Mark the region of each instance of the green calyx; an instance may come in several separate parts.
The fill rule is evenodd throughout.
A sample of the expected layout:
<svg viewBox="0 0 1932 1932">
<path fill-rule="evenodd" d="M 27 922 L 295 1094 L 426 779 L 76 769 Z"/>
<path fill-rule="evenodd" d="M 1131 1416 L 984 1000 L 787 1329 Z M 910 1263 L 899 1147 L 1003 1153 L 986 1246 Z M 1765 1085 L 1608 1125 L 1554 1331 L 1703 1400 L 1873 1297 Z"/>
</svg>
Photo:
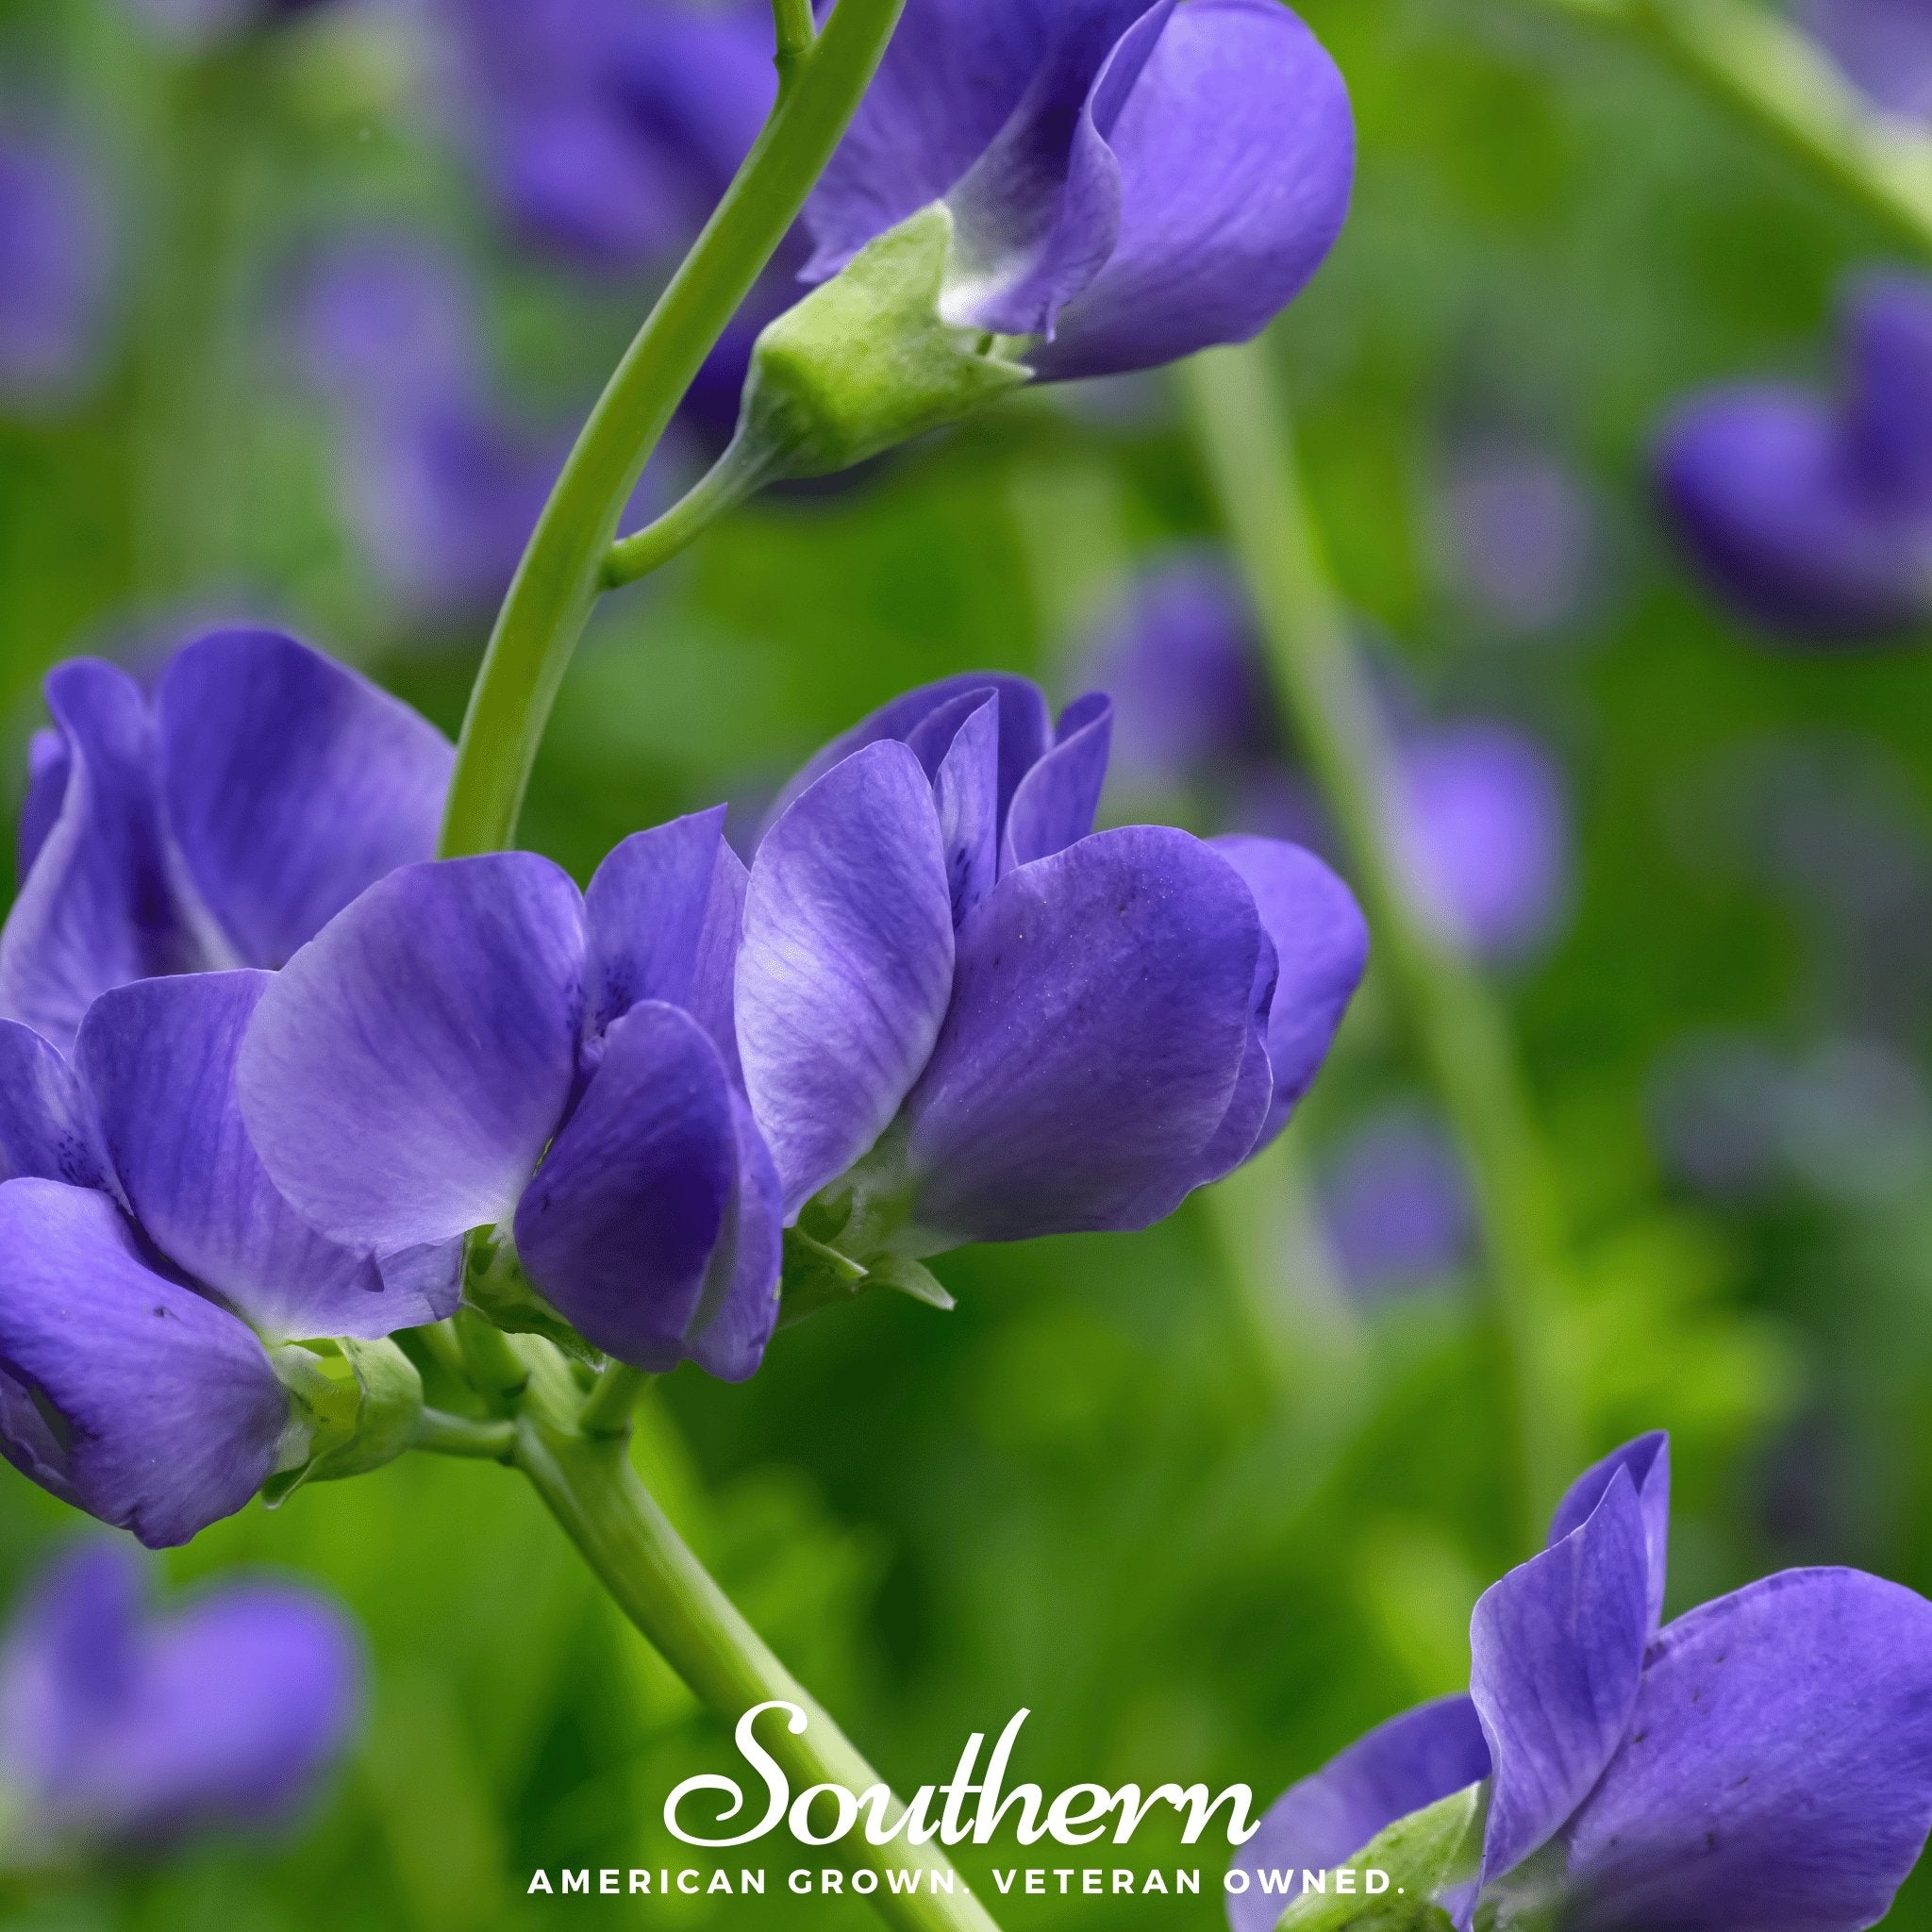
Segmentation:
<svg viewBox="0 0 1932 1932">
<path fill-rule="evenodd" d="M 422 1382 L 416 1367 L 393 1341 L 341 1339 L 333 1341 L 289 1345 L 270 1350 L 270 1359 L 291 1400 L 277 1471 L 263 1487 L 264 1498 L 273 1507 L 310 1480 L 331 1480 L 364 1474 L 391 1461 L 410 1446 L 424 1405 Z"/>
<path fill-rule="evenodd" d="M 944 323 L 938 310 L 953 251 L 955 223 L 945 204 L 935 202 L 873 242 L 844 269 L 767 326 L 756 344 L 734 448 L 768 480 L 831 475 L 978 410 L 1030 381 L 1031 370 L 998 354 L 998 339 Z"/>
<path fill-rule="evenodd" d="M 1395 1821 L 1361 1850 L 1328 1874 L 1324 1890 L 1299 1890 L 1277 1922 L 1277 1932 L 1451 1932 L 1452 1922 L 1436 1901 L 1445 1890 L 1474 1879 L 1479 1870 L 1490 1787 L 1485 1783 L 1469 1786 L 1428 1807 Z M 1369 1891 L 1372 1881 L 1387 1889 Z"/>
<path fill-rule="evenodd" d="M 522 1268 L 513 1241 L 505 1230 L 474 1232 L 466 1251 L 462 1304 L 504 1333 L 540 1335 L 576 1359 L 593 1363 L 602 1357 L 532 1284 Z"/>
<path fill-rule="evenodd" d="M 898 1138 L 890 1131 L 877 1147 L 834 1186 L 806 1204 L 797 1225 L 785 1232 L 781 1325 L 790 1326 L 826 1307 L 874 1289 L 888 1289 L 946 1312 L 956 1306 L 953 1298 L 922 1260 L 903 1251 L 908 1245 L 910 1197 Z"/>
</svg>

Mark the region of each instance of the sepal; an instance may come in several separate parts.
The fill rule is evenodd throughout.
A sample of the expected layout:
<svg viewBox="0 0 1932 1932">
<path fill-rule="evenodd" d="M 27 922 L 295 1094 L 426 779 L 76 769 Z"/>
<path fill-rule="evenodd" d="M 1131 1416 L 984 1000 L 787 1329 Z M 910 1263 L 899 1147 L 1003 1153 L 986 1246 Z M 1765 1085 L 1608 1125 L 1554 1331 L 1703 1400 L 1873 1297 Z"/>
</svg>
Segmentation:
<svg viewBox="0 0 1932 1932">
<path fill-rule="evenodd" d="M 604 1357 L 532 1284 L 522 1267 L 513 1240 L 507 1231 L 473 1233 L 466 1255 L 462 1304 L 493 1326 L 508 1334 L 535 1334 L 552 1342 L 574 1359 L 594 1364 Z"/>
<path fill-rule="evenodd" d="M 871 1289 L 889 1289 L 947 1313 L 957 1306 L 954 1298 L 922 1262 L 899 1255 L 884 1254 L 862 1262 L 795 1226 L 785 1233 L 780 1327 L 791 1327 L 831 1306 L 853 1299 Z"/>
<path fill-rule="evenodd" d="M 1328 1875 L 1325 1890 L 1299 1890 L 1277 1922 L 1276 1932 L 1453 1932 L 1454 1921 L 1439 1901 L 1447 1892 L 1474 1884 L 1480 1866 L 1490 1788 L 1486 1783 L 1472 1785 L 1396 1821 Z M 1365 1890 L 1370 1873 L 1387 1874 L 1387 1889 L 1373 1894 Z M 1336 1890 L 1336 1875 L 1343 1871 L 1357 1874 L 1349 1892 Z"/>
<path fill-rule="evenodd" d="M 424 1405 L 420 1372 L 394 1341 L 344 1340 L 270 1350 L 270 1359 L 290 1398 L 290 1415 L 276 1471 L 262 1487 L 263 1499 L 273 1507 L 308 1481 L 337 1479 L 368 1473 L 398 1457 L 411 1443 Z"/>
</svg>

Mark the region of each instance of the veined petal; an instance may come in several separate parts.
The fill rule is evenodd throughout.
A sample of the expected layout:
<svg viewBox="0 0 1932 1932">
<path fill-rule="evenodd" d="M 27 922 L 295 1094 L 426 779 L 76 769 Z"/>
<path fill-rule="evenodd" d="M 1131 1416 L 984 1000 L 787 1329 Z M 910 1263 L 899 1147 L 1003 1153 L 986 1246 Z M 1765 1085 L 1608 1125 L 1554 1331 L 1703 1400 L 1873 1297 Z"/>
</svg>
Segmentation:
<svg viewBox="0 0 1932 1932">
<path fill-rule="evenodd" d="M 105 662 L 82 659 L 59 667 L 46 679 L 47 701 L 65 747 L 66 773 L 58 810 L 0 933 L 0 1015 L 27 1024 L 65 1052 L 92 999 L 111 986 L 208 963 L 188 927 L 175 891 L 158 814 L 154 735 L 145 702 L 132 679 Z"/>
<path fill-rule="evenodd" d="M 1261 927 L 1250 1008 L 1250 1031 L 1236 1085 L 1222 1122 L 1205 1154 L 1198 1184 L 1205 1186 L 1222 1178 L 1248 1158 L 1255 1149 L 1272 1112 L 1274 1074 L 1267 1043 L 1268 1020 L 1278 978 L 1278 958 L 1265 925 Z"/>
<path fill-rule="evenodd" d="M 1620 1469 L 1626 1472 L 1635 1489 L 1643 1516 L 1649 1587 L 1649 1624 L 1653 1635 L 1660 1623 L 1667 1570 L 1670 1495 L 1669 1439 L 1665 1431 L 1653 1431 L 1627 1442 L 1584 1473 L 1573 1483 L 1553 1517 L 1548 1541 L 1553 1545 L 1581 1526 L 1593 1512 Z"/>
<path fill-rule="evenodd" d="M 1264 1142 L 1277 1133 L 1314 1081 L 1367 967 L 1369 928 L 1350 890 L 1324 862 L 1303 848 L 1282 841 L 1241 835 L 1213 840 L 1213 847 L 1241 875 L 1253 894 L 1261 922 L 1275 948 L 1279 970 L 1268 1013 L 1267 1041 L 1274 1076 L 1273 1097 L 1259 1138 Z"/>
<path fill-rule="evenodd" d="M 960 930 L 955 995 L 930 1062 L 907 1105 L 908 1161 L 916 1188 L 913 1217 L 931 1251 L 970 1241 L 1024 1239 L 1055 1232 L 1145 1225 L 1168 1213 L 1200 1179 L 1204 1156 L 1229 1107 L 1246 1044 L 1259 931 L 1252 900 L 1234 871 L 1191 836 L 1163 827 L 1134 827 L 1096 834 L 1063 852 L 1008 873 Z"/>
<path fill-rule="evenodd" d="M 712 1258 L 690 1341 L 690 1357 L 711 1375 L 728 1382 L 745 1381 L 759 1367 L 779 1318 L 784 1221 L 782 1191 L 777 1172 L 749 1107 L 736 1091 L 730 1095 L 738 1158 L 737 1184 L 721 1238 Z"/>
<path fill-rule="evenodd" d="M 287 1398 L 260 1344 L 245 1324 L 204 1298 L 155 1273 L 139 1257 L 118 1208 L 103 1194 L 40 1179 L 19 1179 L 0 1186 L 0 1451 L 27 1475 L 155 1548 L 177 1544 L 244 1506 L 274 1469 L 288 1411 Z"/>
<path fill-rule="evenodd" d="M 940 305 L 947 322 L 1003 334 L 1052 337 L 1062 307 L 1091 283 L 1114 250 L 1122 220 L 1122 171 L 1108 139 L 1170 21 L 1176 0 L 1062 0 L 1054 14 L 1053 30 L 1027 92 L 1006 125 L 946 198 L 956 218 L 955 258 Z"/>
<path fill-rule="evenodd" d="M 1265 1814 L 1257 1832 L 1232 1862 L 1254 1878 L 1263 1871 L 1326 1871 L 1346 1860 L 1391 1824 L 1489 1775 L 1489 1753 L 1474 1705 L 1468 1697 L 1457 1694 L 1419 1707 L 1372 1730 L 1317 1772 L 1291 1787 Z M 1228 1914 L 1233 1932 L 1272 1932 L 1289 1899 L 1262 1892 L 1257 1881 L 1244 1893 L 1228 1897 Z"/>
<path fill-rule="evenodd" d="M 933 1049 L 952 984 L 954 955 L 951 893 L 931 789 L 915 756 L 902 744 L 880 741 L 854 754 L 806 792 L 767 835 L 752 869 L 737 981 L 739 1040 L 748 1096 L 781 1176 L 788 1217 L 869 1149 L 893 1117 Z"/>
<path fill-rule="evenodd" d="M 1629 1730 L 1650 1633 L 1645 1522 L 1627 1471 L 1619 1469 L 1590 1517 L 1574 1533 L 1511 1572 L 1480 1597 L 1472 1619 L 1472 1691 L 1493 1763 L 1493 1782 L 1485 1839 L 1482 1881 L 1486 1886 L 1516 1867 L 1561 1829 L 1602 1774 Z"/>
<path fill-rule="evenodd" d="M 733 989 L 746 884 L 745 869 L 724 839 L 724 808 L 721 807 L 633 835 L 615 848 L 599 867 L 585 896 L 590 956 L 588 1025 L 593 1037 L 604 1032 L 635 1005 L 647 1001 L 662 1001 L 691 1011 L 737 1071 Z"/>
<path fill-rule="evenodd" d="M 1582 1932 L 1622 1932 L 1629 1926 L 1693 1925 L 1716 1932 L 1849 1932 L 1877 1923 L 1923 1849 L 1932 1819 L 1932 1606 L 1911 1591 L 1853 1570 L 1787 1571 L 1703 1607 L 1665 1628 L 1648 1666 L 1626 1739 L 1565 1836 L 1569 1895 L 1562 1923 Z"/>
<path fill-rule="evenodd" d="M 1030 680 L 1005 673 L 966 673 L 914 690 L 889 703 L 824 747 L 787 785 L 766 819 L 766 832 L 808 789 L 855 752 L 880 741 L 914 741 L 925 722 L 967 693 L 988 691 L 999 700 L 999 822 L 1003 828 L 1008 806 L 1022 779 L 1052 744 L 1051 718 L 1043 692 Z"/>
<path fill-rule="evenodd" d="M 941 199 L 963 176 L 1004 126 L 1025 92 L 1045 53 L 1058 0 L 1024 0 L 991 8 L 979 0 L 909 0 L 872 86 L 806 208 L 804 221 L 817 245 L 803 278 L 818 282 L 839 272 L 869 242 L 929 203 Z"/>
<path fill-rule="evenodd" d="M 386 1291 L 384 1275 L 368 1255 L 331 1243 L 301 1218 L 274 1187 L 243 1128 L 235 1092 L 235 1064 L 248 1025 L 272 980 L 267 973 L 235 971 L 142 982 L 104 994 L 83 1024 L 77 1059 L 124 1197 L 144 1233 L 165 1256 L 274 1341 L 337 1336 L 374 1338 L 451 1313 L 459 1283 L 448 1275 L 437 1294 Z"/>
<path fill-rule="evenodd" d="M 1059 852 L 1091 833 L 1105 782 L 1111 741 L 1113 712 L 1110 700 L 1097 691 L 1076 700 L 1060 718 L 1055 745 L 1029 770 L 1015 791 L 1007 821 L 1002 863 L 1002 871 Z"/>
<path fill-rule="evenodd" d="M 579 1105 L 518 1205 L 515 1226 L 518 1253 L 532 1281 L 592 1344 L 631 1364 L 663 1374 L 682 1361 L 710 1261 L 721 1236 L 736 1181 L 737 1148 L 727 1075 L 715 1047 L 691 1016 L 672 1006 L 648 1000 L 634 1007 L 609 1031 L 607 1051 Z"/>
<path fill-rule="evenodd" d="M 97 1132 L 87 1099 L 67 1061 L 40 1034 L 16 1023 L 0 1021 L 0 1181 L 31 1176 L 60 1181 L 78 1187 L 104 1188 L 108 1182 Z"/>
<path fill-rule="evenodd" d="M 367 887 L 399 867 L 432 858 L 454 754 L 450 743 L 421 716 L 354 672 L 284 636 L 265 631 L 229 631 L 202 638 L 175 654 L 160 682 L 155 701 L 162 791 L 168 824 L 199 893 L 242 963 L 278 968 Z"/>
<path fill-rule="evenodd" d="M 275 976 L 258 1005 L 237 1063 L 237 1090 L 248 1132 L 275 1186 L 321 1231 L 346 1245 L 383 1253 L 444 1240 L 508 1217 L 563 1117 L 574 1081 L 582 1007 L 585 943 L 582 900 L 567 875 L 534 854 L 510 853 L 408 867 L 371 888 Z"/>
<path fill-rule="evenodd" d="M 1108 138 L 1122 177 L 1118 241 L 1103 269 L 1060 312 L 1056 337 L 1027 356 L 1047 380 L 1098 375 L 1164 364 L 1209 345 L 1250 339 L 1298 293 L 1332 247 L 1346 215 L 1354 171 L 1354 131 L 1346 87 L 1330 58 L 1302 23 L 1275 0 L 1188 0 L 1155 44 Z"/>
<path fill-rule="evenodd" d="M 951 736 L 934 778 L 935 806 L 938 812 L 956 928 L 995 884 L 999 869 L 999 705 L 997 697 L 987 693 Z"/>
</svg>

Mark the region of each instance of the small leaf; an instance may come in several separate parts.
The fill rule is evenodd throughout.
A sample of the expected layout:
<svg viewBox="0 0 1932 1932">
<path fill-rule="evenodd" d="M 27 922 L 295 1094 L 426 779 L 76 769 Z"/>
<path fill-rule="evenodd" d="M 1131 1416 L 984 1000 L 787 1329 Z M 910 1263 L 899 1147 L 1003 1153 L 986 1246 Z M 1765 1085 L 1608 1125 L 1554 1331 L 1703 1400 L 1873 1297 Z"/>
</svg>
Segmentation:
<svg viewBox="0 0 1932 1932">
<path fill-rule="evenodd" d="M 1473 1880 L 1479 1869 L 1489 1787 L 1484 1783 L 1471 1786 L 1393 1823 L 1360 1851 L 1326 1875 L 1325 1890 L 1299 1890 L 1277 1922 L 1277 1932 L 1452 1932 L 1452 1922 L 1435 1901 L 1447 1889 Z M 1386 1874 L 1386 1890 L 1369 1893 L 1370 1874 Z M 1337 1890 L 1339 1874 L 1353 1874 L 1348 1893 Z"/>
<path fill-rule="evenodd" d="M 953 1311 L 958 1307 L 954 1297 L 923 1263 L 904 1257 L 887 1256 L 870 1265 L 867 1270 L 867 1284 L 891 1289 L 925 1305 L 945 1312 Z"/>
</svg>

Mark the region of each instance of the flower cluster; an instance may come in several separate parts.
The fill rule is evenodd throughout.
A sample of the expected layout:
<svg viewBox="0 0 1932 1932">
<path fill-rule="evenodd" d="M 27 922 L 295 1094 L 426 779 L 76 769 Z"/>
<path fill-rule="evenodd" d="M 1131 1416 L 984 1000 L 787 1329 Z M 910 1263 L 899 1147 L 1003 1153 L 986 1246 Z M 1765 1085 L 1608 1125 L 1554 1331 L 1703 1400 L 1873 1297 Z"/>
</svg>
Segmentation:
<svg viewBox="0 0 1932 1932">
<path fill-rule="evenodd" d="M 37 1869 L 117 1854 L 152 1854 L 209 1830 L 275 1829 L 309 1801 L 354 1735 L 359 1712 L 361 1670 L 356 1633 L 340 1608 L 313 1591 L 270 1582 L 226 1584 L 159 1618 L 143 1615 L 144 1565 L 125 1546 L 96 1541 L 69 1552 L 40 1580 L 0 1649 L 0 1865 Z"/>
<path fill-rule="evenodd" d="M 1932 608 L 1932 284 L 1889 274 L 1867 278 L 1853 289 L 1842 314 L 1843 392 L 1832 398 L 1783 382 L 1742 383 L 1704 393 L 1682 406 L 1663 430 L 1656 458 L 1657 487 L 1668 517 L 1686 553 L 1713 591 L 1746 619 L 1777 635 L 1826 642 L 1880 638 L 1922 624 Z"/>
<path fill-rule="evenodd" d="M 1599 1928 L 1666 1925 L 1704 1932 L 1854 1932 L 1881 1919 L 1932 1828 L 1932 1605 L 1906 1588 L 1844 1568 L 1783 1572 L 1660 1626 L 1668 1520 L 1668 1443 L 1655 1434 L 1627 1444 L 1577 1479 L 1555 1515 L 1548 1547 L 1484 1593 L 1473 1614 L 1471 1693 L 1425 1705 L 1375 1729 L 1277 1801 L 1236 1862 L 1248 1887 L 1229 1886 L 1234 1932 L 1268 1932 L 1283 1916 L 1280 1874 L 1320 1873 L 1350 1859 L 1398 1821 L 1480 1783 L 1488 1807 L 1467 1869 L 1446 1870 L 1436 1898 L 1456 1922 Z"/>
</svg>

